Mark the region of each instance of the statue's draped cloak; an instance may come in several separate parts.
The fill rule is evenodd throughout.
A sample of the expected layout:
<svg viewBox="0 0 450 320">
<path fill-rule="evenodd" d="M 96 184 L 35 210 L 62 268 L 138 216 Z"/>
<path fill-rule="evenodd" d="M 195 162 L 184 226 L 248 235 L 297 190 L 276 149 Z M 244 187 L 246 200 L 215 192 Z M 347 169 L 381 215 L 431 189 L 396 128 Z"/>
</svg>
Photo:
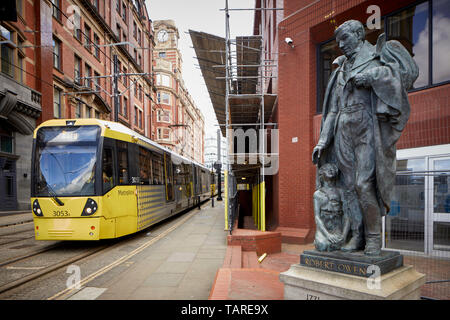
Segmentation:
<svg viewBox="0 0 450 320">
<path fill-rule="evenodd" d="M 418 69 L 417 65 L 408 52 L 399 42 L 394 40 L 385 42 L 383 34 L 378 40 L 376 48 L 366 41 L 364 45 L 372 54 L 369 60 L 378 59 L 380 66 L 363 71 L 371 78 L 371 106 L 373 114 L 384 117 L 387 121 L 380 121 L 377 117 L 373 117 L 374 133 L 374 142 L 376 154 L 376 177 L 377 195 L 382 205 L 382 214 L 389 212 L 392 193 L 395 182 L 396 162 L 396 144 L 408 120 L 410 113 L 410 107 L 407 96 L 407 91 L 418 77 Z M 333 62 L 340 66 L 331 74 L 324 97 L 321 133 L 330 107 L 329 103 L 338 73 L 346 60 L 346 56 L 340 56 Z M 324 151 L 319 162 L 319 166 L 327 162 L 336 162 L 332 141 Z"/>
</svg>

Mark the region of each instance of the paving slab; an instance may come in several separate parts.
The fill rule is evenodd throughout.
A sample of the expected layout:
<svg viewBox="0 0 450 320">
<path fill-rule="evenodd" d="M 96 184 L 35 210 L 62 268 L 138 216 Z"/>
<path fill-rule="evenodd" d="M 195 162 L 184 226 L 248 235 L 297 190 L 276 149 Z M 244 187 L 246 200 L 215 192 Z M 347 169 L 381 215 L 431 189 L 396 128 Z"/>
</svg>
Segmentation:
<svg viewBox="0 0 450 320">
<path fill-rule="evenodd" d="M 224 203 L 216 204 L 213 209 L 209 201 L 188 220 L 161 240 L 150 246 L 140 253 L 138 258 L 133 259 L 133 264 L 125 271 L 101 286 L 107 289 L 95 299 L 102 300 L 112 299 L 123 300 L 175 300 L 179 299 L 186 300 L 204 300 L 208 299 L 218 269 L 222 266 L 225 256 L 227 244 L 226 239 L 228 232 L 224 230 Z"/>
</svg>

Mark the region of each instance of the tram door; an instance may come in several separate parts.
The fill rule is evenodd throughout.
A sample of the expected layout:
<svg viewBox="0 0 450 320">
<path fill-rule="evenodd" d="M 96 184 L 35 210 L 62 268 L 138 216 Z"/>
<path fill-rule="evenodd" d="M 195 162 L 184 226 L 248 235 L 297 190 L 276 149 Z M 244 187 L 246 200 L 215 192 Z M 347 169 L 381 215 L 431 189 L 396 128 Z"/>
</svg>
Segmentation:
<svg viewBox="0 0 450 320">
<path fill-rule="evenodd" d="M 17 203 L 16 180 L 16 160 L 4 157 L 0 157 L 0 198 L 1 210 L 17 210 Z"/>
<path fill-rule="evenodd" d="M 174 191 L 173 170 L 173 164 L 171 158 L 169 154 L 165 153 L 164 155 L 164 159 L 166 183 L 166 200 L 169 201 L 173 201 L 174 199 Z"/>
</svg>

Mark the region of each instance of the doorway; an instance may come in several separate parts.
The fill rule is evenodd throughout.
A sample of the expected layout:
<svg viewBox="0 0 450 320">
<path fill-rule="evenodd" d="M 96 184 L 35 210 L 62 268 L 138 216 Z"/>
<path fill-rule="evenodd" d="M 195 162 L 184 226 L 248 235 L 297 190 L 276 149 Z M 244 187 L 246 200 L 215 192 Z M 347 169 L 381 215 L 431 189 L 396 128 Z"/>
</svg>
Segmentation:
<svg viewBox="0 0 450 320">
<path fill-rule="evenodd" d="M 0 157 L 0 211 L 8 211 L 17 210 L 17 202 L 16 179 L 16 160 L 5 157 Z"/>
</svg>

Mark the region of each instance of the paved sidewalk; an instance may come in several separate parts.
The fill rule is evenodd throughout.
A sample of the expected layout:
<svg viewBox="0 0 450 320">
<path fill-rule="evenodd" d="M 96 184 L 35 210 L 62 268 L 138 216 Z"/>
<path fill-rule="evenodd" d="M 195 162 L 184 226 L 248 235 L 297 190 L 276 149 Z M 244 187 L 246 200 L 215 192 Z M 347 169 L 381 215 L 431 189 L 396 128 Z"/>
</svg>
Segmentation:
<svg viewBox="0 0 450 320">
<path fill-rule="evenodd" d="M 175 300 L 179 299 L 192 300 L 207 300 L 214 281 L 217 270 L 222 266 L 227 246 L 226 239 L 227 233 L 224 229 L 224 203 L 215 201 L 215 208 L 211 207 L 210 200 L 191 218 L 162 239 L 149 247 L 139 254 L 140 258 L 135 260 L 127 271 L 110 280 L 104 292 L 95 299 L 140 300 L 154 299 Z M 70 299 L 84 299 L 82 290 Z"/>
<path fill-rule="evenodd" d="M 28 211 L 6 212 L 0 212 L 0 227 L 12 225 L 19 224 L 26 222 L 30 222 L 33 221 L 33 215 L 31 211 L 32 210 Z"/>
</svg>

